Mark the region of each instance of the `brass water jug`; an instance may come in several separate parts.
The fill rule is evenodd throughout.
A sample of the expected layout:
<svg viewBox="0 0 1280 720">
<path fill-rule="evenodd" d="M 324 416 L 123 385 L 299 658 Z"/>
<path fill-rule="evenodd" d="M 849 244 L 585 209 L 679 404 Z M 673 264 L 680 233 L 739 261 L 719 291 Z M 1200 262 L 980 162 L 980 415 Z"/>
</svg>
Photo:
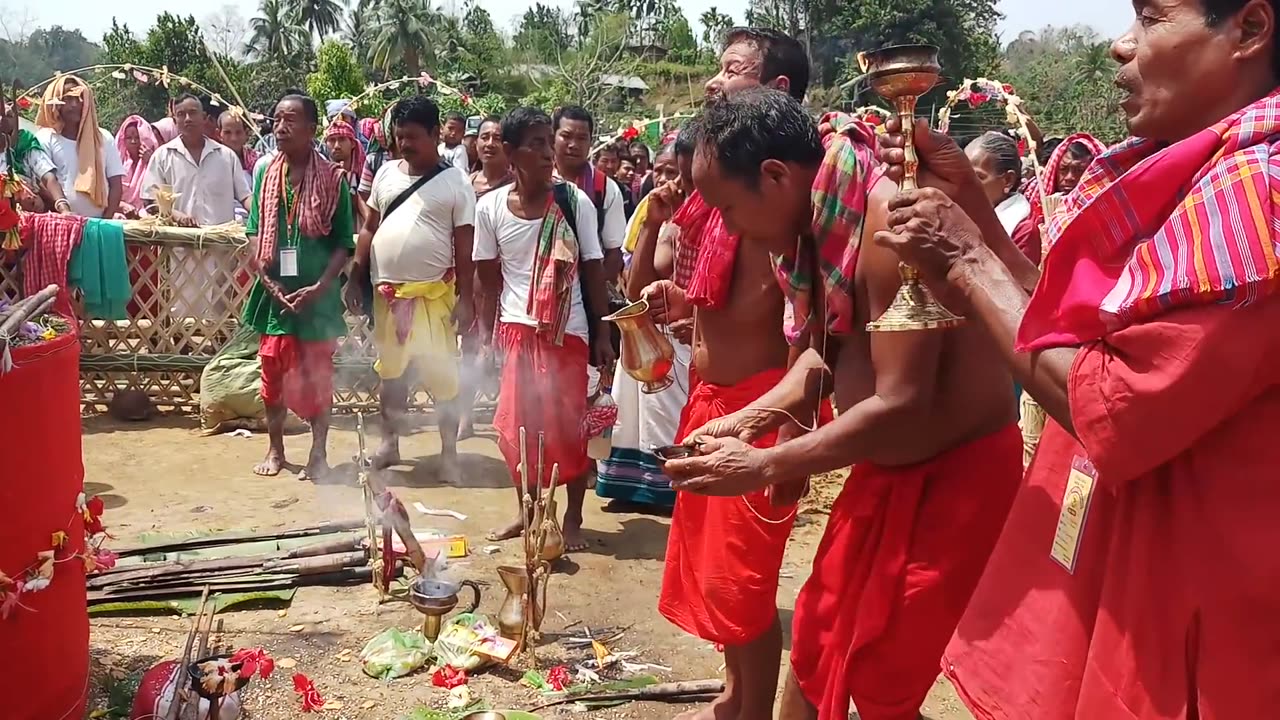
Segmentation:
<svg viewBox="0 0 1280 720">
<path fill-rule="evenodd" d="M 675 355 L 673 345 L 658 329 L 649 315 L 649 303 L 641 299 L 602 319 L 616 324 L 621 332 L 621 366 L 628 375 L 642 384 L 642 391 L 649 394 L 657 393 L 671 386 L 673 382 L 672 373 Z"/>
</svg>

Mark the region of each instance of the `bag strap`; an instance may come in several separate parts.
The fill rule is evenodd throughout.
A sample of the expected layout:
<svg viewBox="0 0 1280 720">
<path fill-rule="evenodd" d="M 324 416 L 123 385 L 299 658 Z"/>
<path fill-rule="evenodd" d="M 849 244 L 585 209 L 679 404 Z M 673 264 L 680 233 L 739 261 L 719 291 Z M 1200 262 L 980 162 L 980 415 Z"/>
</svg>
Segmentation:
<svg viewBox="0 0 1280 720">
<path fill-rule="evenodd" d="M 596 171 L 593 174 L 593 201 L 597 214 L 597 230 L 603 244 L 602 234 L 605 223 L 605 201 L 607 197 L 607 191 L 609 179 L 604 173 Z"/>
<path fill-rule="evenodd" d="M 430 169 L 396 197 L 389 203 L 386 210 L 382 215 L 383 221 L 388 217 L 414 194 L 429 182 L 451 166 L 443 161 L 436 166 Z"/>
</svg>

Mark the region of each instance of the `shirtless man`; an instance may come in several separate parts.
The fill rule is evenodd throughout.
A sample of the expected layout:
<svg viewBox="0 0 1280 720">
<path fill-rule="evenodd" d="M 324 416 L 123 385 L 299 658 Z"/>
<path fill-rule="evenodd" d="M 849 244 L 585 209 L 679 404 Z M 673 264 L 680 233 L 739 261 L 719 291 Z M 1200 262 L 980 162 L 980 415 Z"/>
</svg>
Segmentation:
<svg viewBox="0 0 1280 720">
<path fill-rule="evenodd" d="M 678 493 L 674 511 L 659 607 L 663 615 L 685 631 L 725 647 L 726 691 L 711 705 L 690 715 L 701 720 L 719 719 L 762 720 L 771 719 L 782 645 L 781 629 L 776 610 L 777 581 L 783 553 L 794 519 L 794 502 L 774 504 L 763 486 L 743 499 Z M 745 240 L 739 248 L 738 232 L 749 225 L 726 226 L 717 210 L 696 193 L 680 205 L 678 184 L 669 181 L 650 194 L 646 222 L 654 233 L 669 217 L 700 251 L 693 276 L 684 290 L 669 280 L 653 283 L 643 291 L 661 323 L 694 317 L 693 357 L 689 397 L 676 438 L 685 439 L 689 431 L 748 405 L 784 377 L 790 353 L 779 322 L 763 324 L 761 318 L 781 319 L 784 305 L 768 255 Z M 793 39 L 774 31 L 742 28 L 729 33 L 721 59 L 721 72 L 707 84 L 708 101 L 713 105 L 742 90 L 768 84 L 802 99 L 808 85 L 808 64 L 802 47 Z M 774 432 L 763 433 L 752 439 L 763 448 L 774 444 Z"/>
<path fill-rule="evenodd" d="M 701 455 L 668 463 L 666 470 L 680 490 L 736 499 L 780 481 L 855 466 L 832 510 L 810 577 L 796 601 L 791 668 L 780 717 L 845 720 L 852 698 L 863 720 L 914 720 L 939 671 L 939 660 L 996 541 L 1021 476 L 1021 441 L 1007 390 L 1011 381 L 990 342 L 974 324 L 946 331 L 868 333 L 864 328 L 888 308 L 900 284 L 896 255 L 870 240 L 883 226 L 895 185 L 875 175 L 874 133 L 856 122 L 824 141 L 800 105 L 782 93 L 761 90 L 741 94 L 706 111 L 693 167 L 696 188 L 722 212 L 730 228 L 751 228 L 742 256 L 772 254 L 779 259 L 790 304 L 788 336 L 808 330 L 813 342 L 781 383 L 745 409 L 690 433 Z M 820 399 L 833 386 L 840 414 L 831 424 L 766 450 L 747 444 L 777 428 L 788 414 L 808 424 Z M 756 317 L 746 327 L 773 336 Z M 821 191 L 824 202 L 815 209 L 811 198 Z"/>
</svg>

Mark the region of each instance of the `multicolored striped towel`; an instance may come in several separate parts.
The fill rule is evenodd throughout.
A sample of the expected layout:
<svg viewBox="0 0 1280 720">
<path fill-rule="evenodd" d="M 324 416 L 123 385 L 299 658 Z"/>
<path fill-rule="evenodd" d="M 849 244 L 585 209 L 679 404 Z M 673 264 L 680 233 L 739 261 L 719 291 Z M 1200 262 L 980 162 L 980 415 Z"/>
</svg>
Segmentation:
<svg viewBox="0 0 1280 720">
<path fill-rule="evenodd" d="M 1095 160 L 1061 209 L 1051 218 L 1048 230 L 1052 248 L 1018 334 L 1018 348 L 1023 351 L 1082 344 L 1180 307 L 1214 302 L 1241 308 L 1275 291 L 1280 271 L 1277 249 L 1280 221 L 1280 89 L 1197 134 L 1167 147 L 1145 139 L 1130 139 Z"/>
<path fill-rule="evenodd" d="M 820 130 L 826 154 L 812 186 L 812 235 L 801 239 L 794 256 L 773 255 L 776 276 L 788 301 L 784 330 L 789 343 L 800 343 L 815 311 L 813 293 L 817 282 L 813 276 L 815 266 L 820 275 L 825 299 L 828 333 L 845 334 L 854 330 L 853 285 L 869 191 L 881 175 L 874 156 L 875 128 L 846 114 L 829 113 L 821 119 Z"/>
<path fill-rule="evenodd" d="M 547 210 L 539 229 L 538 244 L 534 255 L 530 290 L 526 310 L 538 324 L 538 332 L 546 335 L 558 346 L 562 344 L 570 314 L 573 288 L 577 277 L 579 252 L 576 234 L 553 196 L 548 202 Z"/>
</svg>

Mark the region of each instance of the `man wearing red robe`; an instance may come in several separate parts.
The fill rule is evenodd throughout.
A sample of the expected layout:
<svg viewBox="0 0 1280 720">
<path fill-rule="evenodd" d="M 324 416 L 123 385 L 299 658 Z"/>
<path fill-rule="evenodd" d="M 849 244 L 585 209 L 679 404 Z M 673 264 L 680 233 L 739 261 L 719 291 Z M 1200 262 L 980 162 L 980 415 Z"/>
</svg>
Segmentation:
<svg viewBox="0 0 1280 720">
<path fill-rule="evenodd" d="M 1280 429 L 1280 374 L 1273 350 L 1280 350 L 1280 261 L 1275 240 L 1280 223 L 1280 104 L 1276 0 L 1138 0 L 1134 26 L 1113 45 L 1131 138 L 1096 159 L 1050 222 L 1051 249 L 1031 297 L 1023 289 L 1036 280 L 1034 269 L 1012 251 L 992 213 L 975 198 L 974 183 L 949 140 L 916 130 L 929 188 L 895 199 L 882 240 L 963 303 L 972 322 L 986 329 L 1016 377 L 1051 418 L 988 567 L 945 655 L 944 669 L 979 720 L 1243 719 L 1276 717 L 1280 694 L 1280 595 L 1279 472 L 1267 449 Z M 902 138 L 893 122 L 879 156 L 900 172 Z"/>
<path fill-rule="evenodd" d="M 699 446 L 702 456 L 667 463 L 666 470 L 680 489 L 736 502 L 768 485 L 855 465 L 833 508 L 810 576 L 796 601 L 792 638 L 792 670 L 779 717 L 846 720 L 852 698 L 863 720 L 914 720 L 938 673 L 938 662 L 995 543 L 1022 474 L 1020 438 L 1008 389 L 1012 381 L 979 327 L 965 326 L 950 330 L 869 333 L 865 326 L 887 310 L 901 282 L 894 253 L 869 241 L 881 229 L 895 186 L 876 171 L 874 130 L 864 124 L 824 118 L 825 141 L 799 104 L 775 91 L 745 92 L 705 112 L 693 167 L 695 185 L 732 228 L 750 228 L 742 254 L 771 254 L 788 301 L 787 337 L 809 337 L 811 346 L 776 385 L 745 409 L 687 433 L 686 442 Z M 808 434 L 763 450 L 747 444 L 791 417 L 812 428 L 817 405 L 832 389 L 841 412 L 834 421 Z M 756 320 L 755 332 L 771 331 L 764 318 Z"/>
</svg>

